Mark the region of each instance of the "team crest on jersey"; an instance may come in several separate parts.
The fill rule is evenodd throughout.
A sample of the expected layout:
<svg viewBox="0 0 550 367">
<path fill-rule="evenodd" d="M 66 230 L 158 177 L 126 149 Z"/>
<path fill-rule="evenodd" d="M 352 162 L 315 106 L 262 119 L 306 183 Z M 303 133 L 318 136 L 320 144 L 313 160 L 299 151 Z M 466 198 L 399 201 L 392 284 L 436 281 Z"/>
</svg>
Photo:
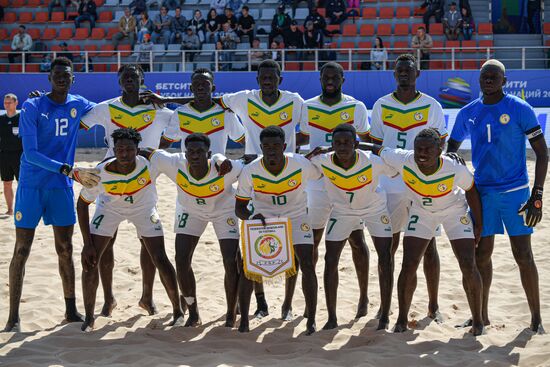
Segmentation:
<svg viewBox="0 0 550 367">
<path fill-rule="evenodd" d="M 151 215 L 150 219 L 153 224 L 158 224 L 160 222 L 160 218 L 158 214 L 159 213 L 155 213 Z"/>
<path fill-rule="evenodd" d="M 280 120 L 286 120 L 288 118 L 288 114 L 284 111 L 283 111 L 279 114 Z"/>
<path fill-rule="evenodd" d="M 216 127 L 220 125 L 221 123 L 219 119 L 215 118 L 214 117 L 211 121 L 212 126 Z"/>
<path fill-rule="evenodd" d="M 500 123 L 504 125 L 506 125 L 510 120 L 510 116 L 507 114 L 502 114 L 499 119 Z"/>
<path fill-rule="evenodd" d="M 385 224 L 389 224 L 390 220 L 388 216 L 386 215 L 382 215 L 380 219 L 381 221 L 381 223 Z"/>
<path fill-rule="evenodd" d="M 357 180 L 362 183 L 366 182 L 367 181 L 367 177 L 365 175 L 361 175 L 357 177 Z"/>
<path fill-rule="evenodd" d="M 236 224 L 236 222 L 234 218 L 231 217 L 226 220 L 228 221 L 226 221 L 229 226 L 235 226 Z"/>
<path fill-rule="evenodd" d="M 70 114 L 72 118 L 76 118 L 77 114 L 77 112 L 76 108 L 72 108 L 70 112 Z"/>
<path fill-rule="evenodd" d="M 214 192 L 218 192 L 220 189 L 220 188 L 217 184 L 213 184 L 209 186 L 210 191 Z"/>
<path fill-rule="evenodd" d="M 151 115 L 147 114 L 143 114 L 143 116 L 142 116 L 144 121 L 147 123 L 149 123 L 151 120 Z"/>
<path fill-rule="evenodd" d="M 347 112 L 343 111 L 340 115 L 341 119 L 343 120 L 347 120 L 351 117 L 350 116 Z"/>
<path fill-rule="evenodd" d="M 423 120 L 424 117 L 422 113 L 420 112 L 418 112 L 414 114 L 414 118 L 416 121 L 420 121 Z"/>
<path fill-rule="evenodd" d="M 306 223 L 302 223 L 301 226 L 301 230 L 305 232 L 308 232 L 310 229 L 310 225 Z"/>
<path fill-rule="evenodd" d="M 443 184 L 445 183 L 440 183 L 442 184 L 439 184 L 437 188 L 439 192 L 440 191 L 441 192 L 445 192 L 447 189 L 447 185 Z"/>
<path fill-rule="evenodd" d="M 291 179 L 288 181 L 288 185 L 291 187 L 295 187 L 297 185 L 297 181 L 293 179 Z"/>
<path fill-rule="evenodd" d="M 470 220 L 468 216 L 463 216 L 460 218 L 460 222 L 465 225 L 466 225 L 470 224 Z"/>
<path fill-rule="evenodd" d="M 16 220 L 19 221 L 22 219 L 22 213 L 19 211 L 17 211 L 15 217 Z"/>
<path fill-rule="evenodd" d="M 137 181 L 139 185 L 143 186 L 144 185 L 148 182 L 147 181 L 145 177 L 139 177 Z"/>
</svg>

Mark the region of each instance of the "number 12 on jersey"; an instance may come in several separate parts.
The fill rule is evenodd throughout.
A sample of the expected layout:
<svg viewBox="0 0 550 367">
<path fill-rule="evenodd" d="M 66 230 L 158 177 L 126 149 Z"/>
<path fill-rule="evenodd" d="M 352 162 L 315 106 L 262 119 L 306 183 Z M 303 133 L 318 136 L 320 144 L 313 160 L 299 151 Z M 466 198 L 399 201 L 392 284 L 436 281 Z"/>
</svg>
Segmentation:
<svg viewBox="0 0 550 367">
<path fill-rule="evenodd" d="M 58 136 L 67 136 L 68 119 L 64 118 L 58 119 L 56 117 L 55 121 L 56 125 L 56 131 L 55 135 Z"/>
</svg>

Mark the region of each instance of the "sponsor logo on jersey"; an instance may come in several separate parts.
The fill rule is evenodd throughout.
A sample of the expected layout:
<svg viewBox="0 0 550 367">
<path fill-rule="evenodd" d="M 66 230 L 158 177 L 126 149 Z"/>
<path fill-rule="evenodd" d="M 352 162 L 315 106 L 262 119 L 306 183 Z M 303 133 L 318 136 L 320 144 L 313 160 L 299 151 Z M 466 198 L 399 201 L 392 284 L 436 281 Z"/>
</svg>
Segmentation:
<svg viewBox="0 0 550 367">
<path fill-rule="evenodd" d="M 203 116 L 199 116 L 199 113 L 191 113 L 188 111 L 178 111 L 179 126 L 181 131 L 188 134 L 197 133 L 202 133 L 209 135 L 224 129 L 224 121 L 225 111 L 217 109 L 213 112 Z"/>
<path fill-rule="evenodd" d="M 416 107 L 409 109 L 402 109 L 386 105 L 381 106 L 382 110 L 383 122 L 384 125 L 402 132 L 410 130 L 420 126 L 426 125 L 428 122 L 427 115 L 428 117 L 431 105 L 428 105 Z"/>
<path fill-rule="evenodd" d="M 354 124 L 354 118 L 355 104 L 348 104 L 331 110 L 322 108 L 318 106 L 308 106 L 308 125 L 320 130 L 330 133 L 340 124 L 343 123 Z"/>
<path fill-rule="evenodd" d="M 262 129 L 268 126 L 274 125 L 277 126 L 282 127 L 292 122 L 293 102 L 290 102 L 280 107 L 270 110 L 267 109 L 254 101 L 249 99 L 247 104 L 248 116 L 251 120 L 254 123 Z M 278 119 L 275 117 L 278 116 Z"/>
<path fill-rule="evenodd" d="M 499 119 L 500 123 L 504 125 L 508 124 L 510 120 L 510 116 L 507 114 L 502 114 Z"/>
<path fill-rule="evenodd" d="M 176 178 L 176 182 L 179 188 L 187 194 L 193 196 L 197 198 L 207 198 L 212 197 L 218 195 L 224 191 L 224 176 L 217 176 L 210 180 L 204 183 L 192 182 L 189 178 L 186 173 L 179 169 Z"/>
<path fill-rule="evenodd" d="M 452 192 L 452 188 L 454 184 L 454 174 L 430 180 L 423 179 L 412 169 L 404 165 L 402 172 L 402 177 L 407 187 L 420 196 L 435 198 L 444 196 Z"/>
</svg>

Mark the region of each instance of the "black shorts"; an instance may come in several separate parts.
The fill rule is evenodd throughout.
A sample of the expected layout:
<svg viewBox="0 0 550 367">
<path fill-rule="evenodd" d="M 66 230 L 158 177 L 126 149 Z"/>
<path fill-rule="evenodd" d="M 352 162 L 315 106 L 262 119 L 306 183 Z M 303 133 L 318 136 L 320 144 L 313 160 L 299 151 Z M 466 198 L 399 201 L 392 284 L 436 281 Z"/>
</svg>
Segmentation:
<svg viewBox="0 0 550 367">
<path fill-rule="evenodd" d="M 13 181 L 15 177 L 18 181 L 20 166 L 21 152 L 0 152 L 0 177 L 1 181 Z"/>
</svg>

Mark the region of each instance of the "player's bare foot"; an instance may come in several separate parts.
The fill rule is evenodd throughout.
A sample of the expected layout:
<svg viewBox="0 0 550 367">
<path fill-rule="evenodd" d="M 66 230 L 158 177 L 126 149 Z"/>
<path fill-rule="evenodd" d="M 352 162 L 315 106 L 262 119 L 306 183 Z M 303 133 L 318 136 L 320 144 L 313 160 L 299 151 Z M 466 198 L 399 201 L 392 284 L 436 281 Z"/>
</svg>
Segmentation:
<svg viewBox="0 0 550 367">
<path fill-rule="evenodd" d="M 389 319 L 387 318 L 382 318 L 384 319 L 379 319 L 379 324 L 378 322 L 377 330 L 384 330 L 388 328 L 389 326 Z"/>
<path fill-rule="evenodd" d="M 368 300 L 367 298 L 366 302 L 360 302 L 360 304 L 358 306 L 357 312 L 355 318 L 356 319 L 358 319 L 367 315 L 368 309 Z"/>
<path fill-rule="evenodd" d="M 288 309 L 282 309 L 281 314 L 281 319 L 284 321 L 288 321 L 286 322 L 292 321 L 293 317 L 292 308 Z"/>
<path fill-rule="evenodd" d="M 473 320 L 470 318 L 461 324 L 455 325 L 455 328 L 463 328 L 472 327 L 473 325 Z M 486 326 L 490 325 L 490 322 L 487 320 L 485 320 L 483 324 Z"/>
<path fill-rule="evenodd" d="M 248 332 L 250 331 L 249 327 L 249 323 L 248 320 L 241 319 L 240 325 L 239 326 L 238 331 L 242 333 Z"/>
<path fill-rule="evenodd" d="M 339 326 L 338 325 L 337 320 L 333 320 L 329 319 L 325 325 L 323 326 L 322 330 L 330 330 L 335 328 Z"/>
<path fill-rule="evenodd" d="M 188 318 L 184 326 L 185 327 L 197 327 L 203 324 L 198 313 L 190 313 Z"/>
<path fill-rule="evenodd" d="M 93 316 L 88 317 L 87 315 L 81 327 L 81 330 L 85 332 L 89 332 L 93 330 L 94 328 L 94 324 L 95 320 Z"/>
<path fill-rule="evenodd" d="M 236 322 L 236 316 L 232 314 L 228 313 L 226 316 L 225 327 L 233 328 L 235 326 Z"/>
<path fill-rule="evenodd" d="M 545 331 L 540 320 L 532 320 L 530 327 L 530 330 L 540 335 L 545 334 Z"/>
<path fill-rule="evenodd" d="M 396 323 L 393 330 L 394 333 L 400 333 L 404 332 L 408 330 L 406 323 Z"/>
<path fill-rule="evenodd" d="M 145 310 L 150 316 L 153 315 L 157 314 L 158 310 L 157 312 L 156 306 L 153 301 L 145 301 L 142 299 L 141 299 L 138 304 L 141 308 Z"/>
<path fill-rule="evenodd" d="M 258 308 L 254 313 L 254 317 L 259 319 L 265 317 L 269 315 L 267 308 L 266 309 L 262 309 Z"/>
<path fill-rule="evenodd" d="M 373 317 L 376 319 L 380 319 L 381 315 L 382 315 L 382 311 L 381 308 L 379 308 L 375 316 Z"/>
<path fill-rule="evenodd" d="M 306 331 L 305 335 L 307 336 L 311 335 L 316 332 L 316 327 L 315 322 L 311 322 L 308 320 L 306 327 Z"/>
<path fill-rule="evenodd" d="M 474 336 L 478 336 L 483 334 L 484 332 L 484 328 L 483 324 L 479 323 L 481 324 L 476 324 L 472 326 L 472 328 L 468 331 Z"/>
<path fill-rule="evenodd" d="M 116 300 L 113 298 L 111 301 L 107 302 L 105 302 L 102 308 L 101 315 L 105 317 L 109 317 L 112 315 L 112 311 L 116 308 L 117 304 Z"/>
<path fill-rule="evenodd" d="M 8 210 L 10 211 L 5 212 L 5 216 L 6 215 L 10 216 L 14 214 L 13 210 Z"/>
<path fill-rule="evenodd" d="M 178 312 L 174 314 L 173 319 L 168 325 L 169 326 L 178 326 L 182 324 L 183 324 L 184 319 L 184 315 L 182 312 Z"/>
<path fill-rule="evenodd" d="M 20 322 L 19 320 L 11 321 L 9 320 L 6 324 L 4 330 L 3 328 L 3 332 L 19 332 L 21 331 L 20 326 Z"/>
<path fill-rule="evenodd" d="M 83 322 L 84 320 L 84 319 L 83 315 L 82 315 L 76 311 L 72 312 L 66 312 L 65 315 L 65 321 L 70 323 L 75 322 Z"/>
<path fill-rule="evenodd" d="M 427 315 L 428 317 L 432 319 L 437 323 L 443 323 L 443 317 L 439 310 L 434 310 L 436 311 L 429 311 Z"/>
</svg>

